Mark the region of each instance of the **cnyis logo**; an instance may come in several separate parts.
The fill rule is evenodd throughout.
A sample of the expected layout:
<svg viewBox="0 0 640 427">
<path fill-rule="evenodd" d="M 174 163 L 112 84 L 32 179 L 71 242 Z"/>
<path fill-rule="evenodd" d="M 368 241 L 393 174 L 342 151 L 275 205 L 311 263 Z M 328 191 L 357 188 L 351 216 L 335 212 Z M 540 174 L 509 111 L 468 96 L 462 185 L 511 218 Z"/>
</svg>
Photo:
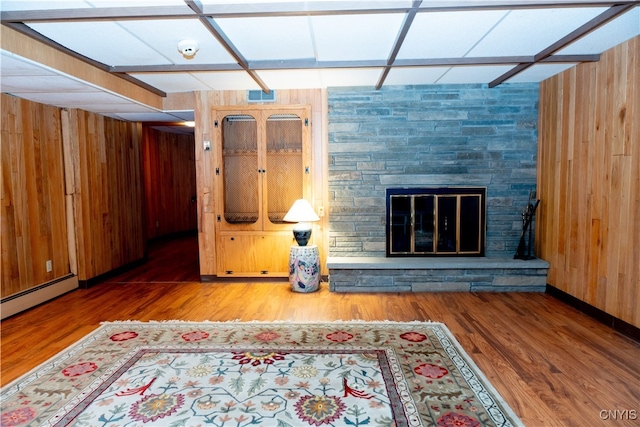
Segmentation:
<svg viewBox="0 0 640 427">
<path fill-rule="evenodd" d="M 612 410 L 606 410 L 602 409 L 599 414 L 601 420 L 638 420 L 639 418 L 637 410 L 633 409 L 626 409 L 618 410 L 620 409 Z"/>
</svg>

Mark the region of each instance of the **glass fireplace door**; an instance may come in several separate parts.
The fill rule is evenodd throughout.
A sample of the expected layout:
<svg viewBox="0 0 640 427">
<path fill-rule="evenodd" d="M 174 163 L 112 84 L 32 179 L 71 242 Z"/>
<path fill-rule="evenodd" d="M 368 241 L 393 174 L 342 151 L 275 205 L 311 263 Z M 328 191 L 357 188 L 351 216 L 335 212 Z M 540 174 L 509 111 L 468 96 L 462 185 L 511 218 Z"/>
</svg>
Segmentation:
<svg viewBox="0 0 640 427">
<path fill-rule="evenodd" d="M 417 191 L 411 194 L 408 189 L 402 189 L 396 194 L 387 194 L 387 254 L 392 256 L 413 255 L 419 256 L 440 255 L 482 255 L 484 251 L 484 207 L 483 203 L 484 195 L 483 189 L 438 189 L 430 193 Z"/>
</svg>

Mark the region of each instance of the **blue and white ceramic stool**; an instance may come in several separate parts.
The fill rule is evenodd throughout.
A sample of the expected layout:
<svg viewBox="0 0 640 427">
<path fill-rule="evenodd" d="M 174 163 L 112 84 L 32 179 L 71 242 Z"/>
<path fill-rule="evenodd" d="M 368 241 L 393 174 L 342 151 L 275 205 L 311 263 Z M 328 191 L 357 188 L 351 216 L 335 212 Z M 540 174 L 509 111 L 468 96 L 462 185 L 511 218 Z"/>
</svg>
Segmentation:
<svg viewBox="0 0 640 427">
<path fill-rule="evenodd" d="M 289 267 L 289 280 L 292 291 L 308 293 L 318 290 L 320 273 L 320 263 L 318 245 L 313 245 L 301 246 L 295 245 L 290 248 Z"/>
</svg>

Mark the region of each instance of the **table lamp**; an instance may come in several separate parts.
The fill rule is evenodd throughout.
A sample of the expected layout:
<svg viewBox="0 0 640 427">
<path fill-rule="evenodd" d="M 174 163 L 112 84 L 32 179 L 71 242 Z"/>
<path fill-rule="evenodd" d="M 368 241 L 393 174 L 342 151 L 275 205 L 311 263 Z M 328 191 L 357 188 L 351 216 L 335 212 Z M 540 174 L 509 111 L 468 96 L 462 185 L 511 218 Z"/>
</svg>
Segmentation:
<svg viewBox="0 0 640 427">
<path fill-rule="evenodd" d="M 306 246 L 310 238 L 312 230 L 311 222 L 319 221 L 320 219 L 309 202 L 304 199 L 297 199 L 294 203 L 283 219 L 283 221 L 290 222 L 297 222 L 293 229 L 294 237 L 299 246 Z"/>
</svg>

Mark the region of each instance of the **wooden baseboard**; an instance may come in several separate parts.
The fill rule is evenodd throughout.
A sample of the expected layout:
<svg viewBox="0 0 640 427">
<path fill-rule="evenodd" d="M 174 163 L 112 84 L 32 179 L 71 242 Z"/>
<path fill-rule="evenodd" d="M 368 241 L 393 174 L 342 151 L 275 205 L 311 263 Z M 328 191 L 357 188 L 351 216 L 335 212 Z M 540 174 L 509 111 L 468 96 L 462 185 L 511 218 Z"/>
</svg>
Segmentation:
<svg viewBox="0 0 640 427">
<path fill-rule="evenodd" d="M 69 275 L 8 297 L 3 299 L 1 303 L 1 319 L 4 319 L 41 304 L 78 288 L 79 284 L 77 276 L 73 275 Z"/>
<path fill-rule="evenodd" d="M 223 282 L 227 282 L 231 283 L 235 282 L 239 283 L 256 282 L 260 283 L 269 282 L 276 282 L 280 283 L 284 282 L 288 282 L 289 279 L 286 277 L 239 277 L 219 276 L 213 275 L 201 275 L 201 283 Z M 325 275 L 320 278 L 321 282 L 328 282 L 328 277 L 329 276 Z"/>
<path fill-rule="evenodd" d="M 589 316 L 610 327 L 624 335 L 639 342 L 640 342 L 640 328 L 637 327 L 611 315 L 559 289 L 549 285 L 546 285 L 546 293 L 577 309 L 581 312 Z"/>
<path fill-rule="evenodd" d="M 288 282 L 288 278 L 275 276 L 259 277 L 230 276 L 203 275 L 201 275 L 201 283 L 211 283 L 215 282 L 224 283 L 248 283 L 246 282 L 265 283 L 272 282 L 277 283 Z"/>
<path fill-rule="evenodd" d="M 79 280 L 79 287 L 84 289 L 88 289 L 118 275 L 140 266 L 146 262 L 146 257 L 139 260 L 130 263 L 94 277 L 86 280 Z"/>
</svg>

